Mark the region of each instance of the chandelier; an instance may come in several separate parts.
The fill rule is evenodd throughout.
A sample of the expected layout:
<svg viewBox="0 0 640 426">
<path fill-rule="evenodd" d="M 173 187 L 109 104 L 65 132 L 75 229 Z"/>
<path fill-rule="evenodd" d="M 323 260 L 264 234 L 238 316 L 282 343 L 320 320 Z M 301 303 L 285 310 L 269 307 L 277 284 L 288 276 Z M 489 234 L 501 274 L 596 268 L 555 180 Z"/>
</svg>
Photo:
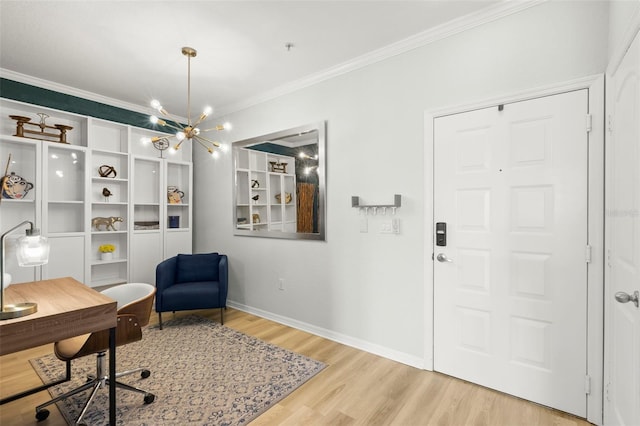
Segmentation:
<svg viewBox="0 0 640 426">
<path fill-rule="evenodd" d="M 150 121 L 155 124 L 175 130 L 174 136 L 176 141 L 172 148 L 177 151 L 185 140 L 196 142 L 214 156 L 217 154 L 216 148 L 220 149 L 223 147 L 219 142 L 213 141 L 202 136 L 203 133 L 213 130 L 219 131 L 231 129 L 229 123 L 215 125 L 214 127 L 202 130 L 198 127 L 212 112 L 212 108 L 207 105 L 195 122 L 191 117 L 191 83 L 190 79 L 191 59 L 197 55 L 197 51 L 193 48 L 184 46 L 181 50 L 183 55 L 187 56 L 188 62 L 187 95 L 187 124 L 183 125 L 177 120 L 172 117 L 163 107 L 158 100 L 151 100 L 151 106 L 170 121 L 165 120 L 155 115 L 150 116 Z M 162 152 L 170 147 L 171 143 L 168 136 L 163 137 L 158 136 L 150 138 L 143 138 L 143 143 L 152 143 L 154 147 Z"/>
</svg>

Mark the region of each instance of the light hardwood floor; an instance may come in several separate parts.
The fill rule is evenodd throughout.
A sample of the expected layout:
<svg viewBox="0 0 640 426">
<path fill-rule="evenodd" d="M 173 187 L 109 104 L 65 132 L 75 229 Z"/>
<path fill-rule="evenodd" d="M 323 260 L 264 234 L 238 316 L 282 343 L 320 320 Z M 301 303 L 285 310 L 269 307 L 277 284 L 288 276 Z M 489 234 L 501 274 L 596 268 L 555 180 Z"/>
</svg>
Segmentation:
<svg viewBox="0 0 640 426">
<path fill-rule="evenodd" d="M 225 326 L 323 362 L 328 365 L 325 369 L 286 398 L 252 422 L 252 426 L 265 425 L 454 425 L 489 425 L 493 426 L 532 425 L 585 426 L 591 424 L 573 416 L 437 373 L 420 370 L 264 319 L 229 308 L 225 314 Z M 0 357 L 0 395 L 4 397 L 41 383 L 28 362 L 29 359 L 51 353 L 51 344 L 26 351 Z M 50 416 L 45 422 L 37 423 L 34 418 L 35 406 L 49 399 L 49 393 L 44 391 L 0 407 L 0 424 L 4 426 L 23 425 L 57 426 L 67 425 L 57 410 L 52 407 Z M 179 312 L 176 316 L 196 313 L 219 321 L 219 310 Z M 157 323 L 157 316 L 154 312 L 151 323 Z M 164 314 L 165 321 L 171 318 L 173 314 Z M 157 399 L 154 404 L 163 402 Z"/>
</svg>

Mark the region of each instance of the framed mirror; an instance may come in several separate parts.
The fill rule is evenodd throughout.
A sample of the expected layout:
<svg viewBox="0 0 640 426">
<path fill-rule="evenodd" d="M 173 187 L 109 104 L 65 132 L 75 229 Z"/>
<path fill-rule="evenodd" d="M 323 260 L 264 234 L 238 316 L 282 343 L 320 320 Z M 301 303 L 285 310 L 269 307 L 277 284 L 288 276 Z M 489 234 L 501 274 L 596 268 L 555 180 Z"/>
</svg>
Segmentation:
<svg viewBox="0 0 640 426">
<path fill-rule="evenodd" d="M 232 143 L 234 166 L 234 188 L 233 223 L 235 235 L 293 239 L 325 240 L 325 134 L 326 122 L 322 121 Z"/>
</svg>

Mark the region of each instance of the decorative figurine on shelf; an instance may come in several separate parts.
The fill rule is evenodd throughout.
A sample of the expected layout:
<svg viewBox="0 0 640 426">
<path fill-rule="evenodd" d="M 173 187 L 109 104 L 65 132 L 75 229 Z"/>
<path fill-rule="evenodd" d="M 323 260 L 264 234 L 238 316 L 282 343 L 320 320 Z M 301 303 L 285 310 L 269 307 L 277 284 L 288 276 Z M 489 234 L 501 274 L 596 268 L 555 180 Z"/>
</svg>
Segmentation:
<svg viewBox="0 0 640 426">
<path fill-rule="evenodd" d="M 17 115 L 9 115 L 10 118 L 17 121 L 16 126 L 16 132 L 15 136 L 40 140 L 56 142 L 67 144 L 66 136 L 66 132 L 73 129 L 73 127 L 60 124 L 56 124 L 52 126 L 46 124 L 46 119 L 50 117 L 44 113 L 40 113 L 36 114 L 40 117 L 40 123 L 31 123 L 31 118 Z M 29 130 L 24 128 L 25 125 L 39 127 L 39 130 Z M 47 129 L 56 129 L 60 134 L 49 133 L 45 131 Z M 29 136 L 25 136 L 25 133 L 29 134 L 38 135 L 35 137 Z"/>
<path fill-rule="evenodd" d="M 252 197 L 252 200 L 255 202 L 253 203 L 257 203 L 259 199 L 260 195 L 259 197 L 259 194 L 256 194 L 256 195 Z"/>
<path fill-rule="evenodd" d="M 269 162 L 271 171 L 272 172 L 284 173 L 285 174 L 287 173 L 286 169 L 287 165 L 287 163 L 278 161 L 276 162 Z"/>
<path fill-rule="evenodd" d="M 110 178 L 114 178 L 117 176 L 117 172 L 113 166 L 106 165 L 102 165 L 98 168 L 98 172 L 100 176 L 101 177 Z"/>
<path fill-rule="evenodd" d="M 93 217 L 91 223 L 92 227 L 97 231 L 101 231 L 100 226 L 104 226 L 106 228 L 103 230 L 107 231 L 110 229 L 114 231 L 118 231 L 117 230 L 114 225 L 118 222 L 123 222 L 123 217 Z"/>
<path fill-rule="evenodd" d="M 23 178 L 15 174 L 15 172 L 11 172 L 10 174 L 6 174 L 2 179 L 2 185 L 1 194 L 2 198 L 9 199 L 24 199 L 27 194 L 34 186 L 32 183 L 28 182 Z"/>
<path fill-rule="evenodd" d="M 258 180 L 252 179 L 251 182 L 251 188 L 259 188 L 260 186 L 260 184 Z"/>
<path fill-rule="evenodd" d="M 285 195 L 284 200 L 285 204 L 289 204 L 292 200 L 292 194 L 287 192 L 285 192 Z M 279 193 L 275 195 L 275 199 L 276 199 L 278 203 L 282 203 L 282 194 Z"/>
<path fill-rule="evenodd" d="M 104 187 L 102 190 L 102 194 L 105 198 L 105 202 L 107 202 L 109 201 L 109 197 L 113 195 L 112 193 L 108 188 Z"/>
<path fill-rule="evenodd" d="M 114 251 L 115 251 L 115 246 L 112 244 L 104 244 L 99 246 L 99 251 L 101 255 L 101 260 L 105 261 L 112 260 Z"/>
<path fill-rule="evenodd" d="M 168 186 L 167 189 L 168 204 L 181 204 L 184 196 L 184 192 L 179 190 L 177 186 Z"/>
<path fill-rule="evenodd" d="M 252 223 L 257 224 L 261 223 L 260 222 L 260 215 L 256 213 L 252 214 Z"/>
</svg>

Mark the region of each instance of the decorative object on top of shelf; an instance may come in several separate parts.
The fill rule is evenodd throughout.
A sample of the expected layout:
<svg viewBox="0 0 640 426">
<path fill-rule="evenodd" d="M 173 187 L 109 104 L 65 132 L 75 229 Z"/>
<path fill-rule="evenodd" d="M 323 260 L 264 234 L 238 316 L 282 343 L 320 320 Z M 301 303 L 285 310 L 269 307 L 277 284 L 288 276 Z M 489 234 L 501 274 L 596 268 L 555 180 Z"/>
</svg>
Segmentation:
<svg viewBox="0 0 640 426">
<path fill-rule="evenodd" d="M 210 140 L 200 134 L 212 130 L 230 130 L 230 123 L 221 124 L 208 129 L 201 130 L 198 126 L 212 113 L 212 107 L 206 107 L 200 115 L 198 119 L 194 121 L 191 117 L 191 87 L 190 68 L 191 59 L 197 55 L 197 51 L 193 48 L 189 47 L 183 47 L 181 51 L 183 55 L 187 56 L 188 60 L 187 97 L 187 122 L 186 126 L 181 124 L 170 115 L 162 106 L 159 101 L 155 100 L 151 101 L 151 106 L 160 113 L 172 121 L 168 122 L 155 116 L 151 116 L 151 122 L 164 127 L 168 127 L 176 131 L 174 136 L 177 140 L 177 144 L 172 147 L 177 151 L 185 140 L 195 141 L 208 151 L 212 156 L 216 154 L 215 148 L 223 149 L 223 145 L 219 142 Z M 163 140 L 169 145 L 168 137 L 157 137 L 143 139 L 143 142 L 150 142 L 154 144 Z"/>
<path fill-rule="evenodd" d="M 28 267 L 39 266 L 48 263 L 49 253 L 50 248 L 46 237 L 41 236 L 39 230 L 35 228 L 33 222 L 26 220 L 6 231 L 0 238 L 0 281 L 0 320 L 15 318 L 26 316 L 37 312 L 37 304 L 32 302 L 27 302 L 5 305 L 4 300 L 5 274 L 5 237 L 12 232 L 27 224 L 30 226 L 24 235 L 17 240 L 16 253 L 19 266 L 24 267 Z"/>
<path fill-rule="evenodd" d="M 30 190 L 34 188 L 33 183 L 29 182 L 25 179 L 20 176 L 16 175 L 14 171 L 9 174 L 6 174 L 2 179 L 2 188 L 1 192 L 2 198 L 9 199 L 24 199 Z"/>
<path fill-rule="evenodd" d="M 164 138 L 153 138 L 152 137 L 151 142 L 154 148 L 160 151 L 160 157 L 158 158 L 164 158 L 163 153 L 163 152 L 170 147 L 168 139 Z"/>
<path fill-rule="evenodd" d="M 105 198 L 105 201 L 108 201 L 109 197 L 113 195 L 113 194 L 108 188 L 104 187 L 102 190 L 102 194 Z"/>
<path fill-rule="evenodd" d="M 102 165 L 98 168 L 98 172 L 100 176 L 100 177 L 109 178 L 116 178 L 117 176 L 117 171 L 116 171 L 114 166 L 106 165 Z"/>
<path fill-rule="evenodd" d="M 15 136 L 46 141 L 49 141 L 68 144 L 66 137 L 66 132 L 73 129 L 73 127 L 60 124 L 56 124 L 52 126 L 46 124 L 46 120 L 50 116 L 44 113 L 40 113 L 36 114 L 40 117 L 40 123 L 32 123 L 31 118 L 17 115 L 9 115 L 10 118 L 17 121 L 16 126 L 16 132 Z M 24 128 L 25 125 L 39 127 L 40 130 L 29 130 Z M 51 133 L 47 133 L 45 129 L 55 129 L 59 131 L 59 134 Z M 25 133 L 30 134 L 37 135 L 37 137 L 25 136 Z"/>
<path fill-rule="evenodd" d="M 177 186 L 168 186 L 167 189 L 168 204 L 180 204 L 182 203 L 182 199 L 185 195 L 184 192 L 179 190 Z"/>
<path fill-rule="evenodd" d="M 92 218 L 91 225 L 96 231 L 101 231 L 100 227 L 103 226 L 105 227 L 105 231 L 111 230 L 116 232 L 115 224 L 118 222 L 123 222 L 123 217 L 115 217 L 96 217 Z"/>
<path fill-rule="evenodd" d="M 285 192 L 285 195 L 284 200 L 285 204 L 289 204 L 292 200 L 292 194 L 287 192 Z M 275 195 L 275 199 L 279 202 L 277 203 L 282 203 L 282 195 L 283 194 L 279 193 Z"/>
<path fill-rule="evenodd" d="M 277 162 L 269 162 L 270 166 L 270 171 L 273 172 L 282 173 L 286 174 L 288 172 L 286 171 L 287 163 L 285 162 L 275 161 Z"/>
<path fill-rule="evenodd" d="M 260 186 L 260 184 L 258 180 L 252 179 L 251 182 L 251 188 L 259 188 Z"/>
</svg>

